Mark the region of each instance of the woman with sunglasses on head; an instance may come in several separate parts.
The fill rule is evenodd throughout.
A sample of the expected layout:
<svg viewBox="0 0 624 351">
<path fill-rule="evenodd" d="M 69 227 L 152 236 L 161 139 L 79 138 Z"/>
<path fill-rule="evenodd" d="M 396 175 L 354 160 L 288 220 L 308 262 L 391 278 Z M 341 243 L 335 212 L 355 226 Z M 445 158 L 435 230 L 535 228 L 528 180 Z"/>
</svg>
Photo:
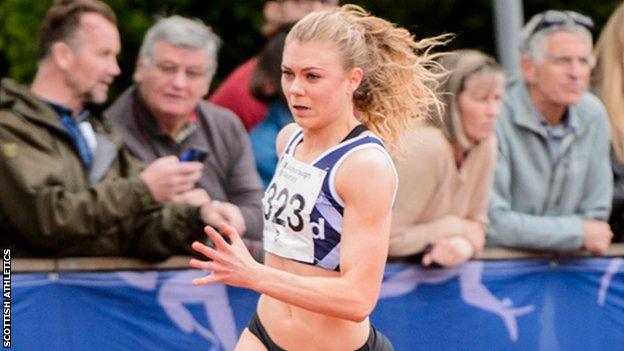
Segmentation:
<svg viewBox="0 0 624 351">
<path fill-rule="evenodd" d="M 213 261 L 191 260 L 193 267 L 212 271 L 204 278 L 194 280 L 194 284 L 222 283 L 252 289 L 261 293 L 256 314 L 241 335 L 237 350 L 393 350 L 389 341 L 371 325 L 368 317 L 377 302 L 387 255 L 392 206 L 397 186 L 396 172 L 384 145 L 395 148 L 403 130 L 414 120 L 426 118 L 430 108 L 438 106 L 439 102 L 431 87 L 436 85 L 436 74 L 427 69 L 433 62 L 425 49 L 440 43 L 439 38 L 415 42 L 408 31 L 367 13 L 358 6 L 346 5 L 339 9 L 312 13 L 297 23 L 287 36 L 282 62 L 282 88 L 296 123 L 285 127 L 277 138 L 277 151 L 280 157 L 275 175 L 268 187 L 263 202 L 265 213 L 265 266 L 256 262 L 249 255 L 236 232 L 229 226 L 221 227 L 230 244 L 209 227 L 205 231 L 215 243 L 216 250 L 195 242 L 193 248 Z"/>
<path fill-rule="evenodd" d="M 597 65 L 593 72 L 593 85 L 596 92 L 606 107 L 611 124 L 611 158 L 614 180 L 613 207 L 609 222 L 614 234 L 614 241 L 620 242 L 624 240 L 624 30 L 624 2 L 612 14 L 604 27 L 596 44 L 595 53 Z"/>
<path fill-rule="evenodd" d="M 405 154 L 397 159 L 397 167 L 401 188 L 394 208 L 390 244 L 390 257 L 402 257 L 421 262 L 425 265 L 455 266 L 463 263 L 480 252 L 485 244 L 485 226 L 488 222 L 487 209 L 496 158 L 495 124 L 501 109 L 504 84 L 504 73 L 494 59 L 476 50 L 459 50 L 443 57 L 439 61 L 444 68 L 451 72 L 449 76 L 441 77 L 442 83 L 439 90 L 445 109 L 439 121 L 433 121 L 409 134 Z"/>
</svg>

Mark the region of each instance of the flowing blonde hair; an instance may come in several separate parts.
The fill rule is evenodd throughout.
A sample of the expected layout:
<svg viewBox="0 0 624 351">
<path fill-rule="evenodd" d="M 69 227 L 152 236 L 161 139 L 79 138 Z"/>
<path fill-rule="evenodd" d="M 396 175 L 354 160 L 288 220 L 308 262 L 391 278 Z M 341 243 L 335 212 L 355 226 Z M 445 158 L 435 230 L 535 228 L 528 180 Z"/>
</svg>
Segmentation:
<svg viewBox="0 0 624 351">
<path fill-rule="evenodd" d="M 614 12 L 603 29 L 597 42 L 595 49 L 595 54 L 597 61 L 597 65 L 594 71 L 593 78 L 593 85 L 598 95 L 606 107 L 612 127 L 612 147 L 619 162 L 624 163 L 624 57 L 624 2 Z"/>
<path fill-rule="evenodd" d="M 430 119 L 432 110 L 442 110 L 442 105 L 435 92 L 438 84 L 437 78 L 445 73 L 434 60 L 438 56 L 430 51 L 433 47 L 444 44 L 450 40 L 450 34 L 416 41 L 408 31 L 380 18 L 373 16 L 357 5 L 345 5 L 336 9 L 311 13 L 298 22 L 287 36 L 286 43 L 293 41 L 307 42 L 316 40 L 334 43 L 343 58 L 343 68 L 348 71 L 356 67 L 363 69 L 364 76 L 360 85 L 353 94 L 353 102 L 356 110 L 361 113 L 360 121 L 381 138 L 392 151 L 398 149 L 403 132 L 415 122 Z"/>
</svg>

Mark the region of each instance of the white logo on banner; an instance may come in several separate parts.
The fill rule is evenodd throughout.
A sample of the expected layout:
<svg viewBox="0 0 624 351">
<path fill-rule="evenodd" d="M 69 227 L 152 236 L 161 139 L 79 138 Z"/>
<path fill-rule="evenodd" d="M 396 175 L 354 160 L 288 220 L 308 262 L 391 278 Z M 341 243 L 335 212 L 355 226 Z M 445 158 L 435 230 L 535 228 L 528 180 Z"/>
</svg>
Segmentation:
<svg viewBox="0 0 624 351">
<path fill-rule="evenodd" d="M 624 261 L 622 258 L 616 258 L 611 260 L 602 278 L 598 294 L 598 304 L 602 306 L 605 302 L 607 294 L 608 289 L 614 275 L 618 272 Z"/>
<path fill-rule="evenodd" d="M 420 266 L 413 265 L 385 280 L 382 285 L 380 298 L 394 297 L 404 295 L 414 290 L 420 284 L 438 284 L 459 276 L 460 293 L 463 301 L 467 304 L 498 315 L 504 322 L 512 341 L 518 341 L 518 329 L 516 317 L 530 313 L 534 310 L 534 305 L 514 307 L 511 299 L 507 298 L 499 299 L 491 293 L 487 287 L 481 282 L 483 273 L 484 261 L 472 261 L 458 267 L 441 269 L 425 269 Z"/>
<path fill-rule="evenodd" d="M 195 287 L 190 284 L 193 279 L 205 276 L 205 272 L 198 270 L 188 270 L 173 275 L 158 287 L 158 272 L 119 272 L 118 275 L 130 285 L 141 290 L 152 291 L 158 289 L 157 300 L 167 315 L 179 329 L 189 334 L 196 332 L 208 341 L 211 345 L 210 351 L 234 350 L 237 339 L 238 333 L 228 298 L 226 286 L 221 284 L 207 285 Z M 184 305 L 186 303 L 203 304 L 209 321 L 211 325 L 211 329 L 202 325 Z"/>
</svg>

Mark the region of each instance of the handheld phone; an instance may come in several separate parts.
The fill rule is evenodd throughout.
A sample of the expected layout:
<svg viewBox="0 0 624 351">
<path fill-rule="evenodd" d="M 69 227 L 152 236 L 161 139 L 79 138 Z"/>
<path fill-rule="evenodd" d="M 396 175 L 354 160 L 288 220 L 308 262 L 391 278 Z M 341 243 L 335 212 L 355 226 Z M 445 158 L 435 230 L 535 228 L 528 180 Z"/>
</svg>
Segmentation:
<svg viewBox="0 0 624 351">
<path fill-rule="evenodd" d="M 191 150 L 184 151 L 180 157 L 180 161 L 185 162 L 193 161 L 202 162 L 206 158 L 207 154 L 207 152 L 198 150 L 196 149 L 189 149 Z"/>
</svg>

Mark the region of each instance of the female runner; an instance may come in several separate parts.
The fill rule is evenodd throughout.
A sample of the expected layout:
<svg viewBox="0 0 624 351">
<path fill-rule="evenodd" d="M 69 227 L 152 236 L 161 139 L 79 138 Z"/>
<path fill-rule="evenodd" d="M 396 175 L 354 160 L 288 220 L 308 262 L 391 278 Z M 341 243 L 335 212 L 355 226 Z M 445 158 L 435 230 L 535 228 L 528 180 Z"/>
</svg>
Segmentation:
<svg viewBox="0 0 624 351">
<path fill-rule="evenodd" d="M 208 226 L 205 231 L 215 244 L 215 249 L 196 242 L 192 247 L 211 261 L 191 260 L 191 267 L 212 271 L 208 276 L 193 280 L 194 285 L 219 283 L 248 288 L 261 293 L 256 313 L 240 337 L 236 350 L 393 350 L 390 342 L 370 324 L 368 317 L 377 302 L 388 251 L 391 210 L 397 187 L 396 172 L 383 144 L 396 149 L 402 132 L 415 120 L 427 118 L 429 108 L 440 106 L 435 94 L 436 75 L 428 69 L 433 63 L 426 49 L 441 43 L 442 37 L 415 42 L 408 31 L 367 13 L 361 7 L 346 5 L 338 9 L 311 13 L 298 22 L 287 36 L 282 63 L 282 87 L 295 122 L 282 130 L 277 138 L 277 149 L 280 159 L 275 174 L 266 191 L 263 201 L 265 219 L 264 246 L 266 253 L 264 265 L 253 260 L 236 231 L 227 225 L 220 226 L 228 242 Z"/>
</svg>

